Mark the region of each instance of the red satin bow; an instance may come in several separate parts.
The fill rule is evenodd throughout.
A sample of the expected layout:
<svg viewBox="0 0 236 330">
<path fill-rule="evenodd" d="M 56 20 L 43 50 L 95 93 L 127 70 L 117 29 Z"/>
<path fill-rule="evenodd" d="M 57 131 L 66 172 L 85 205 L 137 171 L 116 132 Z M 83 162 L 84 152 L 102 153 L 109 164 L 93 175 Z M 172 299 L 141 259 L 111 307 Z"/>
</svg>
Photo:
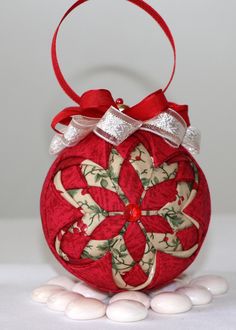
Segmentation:
<svg viewBox="0 0 236 330">
<path fill-rule="evenodd" d="M 90 90 L 86 92 L 81 96 L 80 101 L 80 106 L 77 106 L 66 108 L 56 115 L 53 120 L 51 126 L 54 130 L 58 132 L 56 128 L 57 124 L 69 125 L 70 121 L 73 116 L 80 115 L 96 118 L 101 118 L 105 113 L 111 106 L 117 107 L 115 102 L 109 90 L 102 89 L 97 90 Z M 168 102 L 162 90 L 158 90 L 158 91 L 151 94 L 145 98 L 137 104 L 124 110 L 123 113 L 137 120 L 146 121 L 156 116 L 162 112 L 170 108 L 176 111 L 185 121 L 188 127 L 190 124 L 188 113 L 188 105 L 178 105 L 174 103 Z"/>
</svg>

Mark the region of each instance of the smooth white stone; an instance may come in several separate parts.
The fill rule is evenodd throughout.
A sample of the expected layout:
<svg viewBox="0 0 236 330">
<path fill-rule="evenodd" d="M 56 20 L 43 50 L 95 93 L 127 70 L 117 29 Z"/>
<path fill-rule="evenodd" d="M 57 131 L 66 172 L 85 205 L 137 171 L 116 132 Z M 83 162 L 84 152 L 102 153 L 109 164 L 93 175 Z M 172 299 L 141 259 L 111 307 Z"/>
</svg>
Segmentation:
<svg viewBox="0 0 236 330">
<path fill-rule="evenodd" d="M 72 288 L 75 284 L 75 282 L 71 279 L 69 277 L 63 276 L 60 276 L 53 278 L 49 280 L 46 284 L 52 285 L 56 285 L 61 286 L 66 289 L 69 290 L 73 289 Z"/>
<path fill-rule="evenodd" d="M 152 298 L 159 294 L 163 292 L 173 292 L 180 287 L 181 287 L 186 284 L 181 280 L 178 280 L 176 279 L 174 280 L 168 284 L 158 289 L 154 290 L 149 293 L 149 296 Z"/>
<path fill-rule="evenodd" d="M 177 293 L 183 294 L 189 297 L 192 302 L 193 305 L 204 305 L 209 303 L 212 301 L 213 297 L 210 291 L 208 290 L 204 287 L 199 286 L 195 286 L 191 285 L 193 286 L 184 286 L 176 290 Z"/>
<path fill-rule="evenodd" d="M 197 285 L 202 286 L 206 288 L 214 295 L 220 295 L 226 293 L 228 290 L 228 284 L 226 280 L 223 277 L 214 275 L 204 275 L 206 276 L 201 276 L 194 279 L 189 283 L 192 285 Z"/>
<path fill-rule="evenodd" d="M 159 313 L 170 314 L 174 314 L 181 313 L 189 311 L 192 307 L 192 303 L 190 299 L 185 295 L 180 294 L 175 292 L 164 292 L 155 296 L 151 301 L 151 307 L 155 312 Z"/>
<path fill-rule="evenodd" d="M 105 293 L 94 289 L 90 287 L 84 283 L 82 282 L 78 282 L 80 283 L 75 284 L 72 289 L 73 292 L 76 292 L 83 295 L 84 296 L 88 298 L 94 298 L 99 300 L 103 300 L 107 298 L 108 296 L 109 295 Z"/>
<path fill-rule="evenodd" d="M 148 309 L 141 303 L 137 301 L 131 300 L 118 300 L 111 303 L 107 306 L 106 314 L 109 319 L 113 321 L 120 322 L 133 322 L 142 320 L 146 318 L 148 313 Z"/>
<path fill-rule="evenodd" d="M 77 293 L 66 291 L 62 291 L 64 292 L 60 292 L 53 295 L 48 298 L 47 303 L 48 308 L 53 310 L 55 311 L 59 311 L 64 312 L 69 303 L 70 303 L 75 300 L 80 298 L 84 298 L 83 296 Z"/>
<path fill-rule="evenodd" d="M 109 303 L 111 303 L 120 300 L 132 300 L 137 301 L 141 303 L 147 308 L 151 307 L 150 306 L 150 298 L 145 294 L 141 292 L 131 291 L 124 291 L 126 292 L 121 292 L 116 294 L 110 299 Z"/>
<path fill-rule="evenodd" d="M 37 302 L 44 303 L 46 303 L 49 297 L 57 293 L 66 291 L 65 290 L 65 289 L 60 286 L 54 285 L 46 285 L 42 286 L 33 290 L 32 295 L 32 299 Z"/>
<path fill-rule="evenodd" d="M 79 298 L 69 303 L 65 311 L 65 313 L 69 318 L 77 320 L 90 320 L 99 318 L 104 316 L 106 312 L 106 306 L 104 303 L 97 299 L 91 298 Z"/>
<path fill-rule="evenodd" d="M 193 277 L 188 274 L 182 273 L 184 274 L 179 275 L 175 280 L 177 281 L 181 281 L 181 283 L 185 284 L 183 285 L 188 285 L 192 279 L 192 278 Z"/>
</svg>

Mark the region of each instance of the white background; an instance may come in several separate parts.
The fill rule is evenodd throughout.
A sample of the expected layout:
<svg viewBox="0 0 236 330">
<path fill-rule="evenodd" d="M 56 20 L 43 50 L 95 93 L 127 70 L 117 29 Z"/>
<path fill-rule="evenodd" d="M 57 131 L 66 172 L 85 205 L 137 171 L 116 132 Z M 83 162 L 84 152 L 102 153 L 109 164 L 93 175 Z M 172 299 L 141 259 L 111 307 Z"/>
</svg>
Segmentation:
<svg viewBox="0 0 236 330">
<path fill-rule="evenodd" d="M 61 90 L 53 74 L 50 57 L 50 44 L 53 32 L 60 19 L 73 0 L 24 0 L 18 1 L 0 0 L 0 111 L 1 116 L 0 141 L 0 259 L 1 265 L 0 278 L 4 288 L 0 306 L 0 323 L 3 330 L 61 329 L 82 327 L 78 324 L 48 314 L 39 306 L 32 305 L 29 300 L 31 289 L 62 270 L 52 257 L 43 238 L 39 214 L 39 199 L 42 183 L 53 158 L 48 155 L 48 147 L 53 133 L 50 128 L 50 120 L 63 108 L 74 104 Z M 236 199 L 235 189 L 236 179 L 235 125 L 236 119 L 236 93 L 235 89 L 236 61 L 236 0 L 219 1 L 215 0 L 151 0 L 147 1 L 160 12 L 169 24 L 175 38 L 177 47 L 177 70 L 175 78 L 166 95 L 170 101 L 189 104 L 192 124 L 202 130 L 202 150 L 198 160 L 208 179 L 212 197 L 213 217 L 206 243 L 190 272 L 213 272 L 229 274 L 236 271 L 235 229 Z M 136 7 L 123 0 L 91 0 L 71 16 L 64 25 L 59 38 L 59 58 L 65 76 L 79 94 L 91 88 L 106 88 L 112 91 L 114 98 L 123 97 L 127 104 L 133 105 L 150 93 L 164 86 L 170 76 L 172 60 L 171 48 L 161 31 L 150 17 Z M 159 320 L 159 329 L 165 329 L 174 325 L 176 329 L 198 329 L 200 319 L 201 329 L 234 330 L 235 292 L 234 275 L 228 275 L 231 287 L 230 294 L 201 313 L 189 314 L 180 318 L 180 324 L 174 318 Z M 146 323 L 147 329 L 156 326 L 156 322 Z M 106 329 L 102 320 L 97 329 Z M 14 316 L 8 312 L 12 310 L 19 311 Z M 82 328 L 90 329 L 91 322 Z M 51 264 L 50 269 L 41 264 Z M 139 323 L 140 329 L 145 324 Z M 18 321 L 21 314 L 21 325 Z"/>
</svg>

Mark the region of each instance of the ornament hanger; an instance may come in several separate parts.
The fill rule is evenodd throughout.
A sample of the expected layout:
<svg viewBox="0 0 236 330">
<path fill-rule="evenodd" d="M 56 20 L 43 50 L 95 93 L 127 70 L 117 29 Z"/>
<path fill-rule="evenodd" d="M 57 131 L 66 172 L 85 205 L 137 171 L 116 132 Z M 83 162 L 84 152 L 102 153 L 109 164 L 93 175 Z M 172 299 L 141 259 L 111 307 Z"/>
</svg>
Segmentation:
<svg viewBox="0 0 236 330">
<path fill-rule="evenodd" d="M 60 67 L 57 54 L 57 39 L 60 28 L 65 19 L 69 16 L 69 14 L 79 6 L 88 1 L 89 0 L 79 0 L 69 8 L 62 18 L 56 30 L 52 41 L 51 54 L 52 58 L 52 62 L 55 74 L 60 85 L 66 94 L 73 100 L 78 104 L 80 104 L 81 97 L 73 90 L 65 79 Z M 174 62 L 172 71 L 170 79 L 163 91 L 164 92 L 167 90 L 173 79 L 175 73 L 176 65 L 176 49 L 174 39 L 170 30 L 168 26 L 164 20 L 159 13 L 154 10 L 151 6 L 142 0 L 126 0 L 137 6 L 143 10 L 151 16 L 158 24 L 161 28 L 168 39 L 171 45 L 173 51 L 174 57 Z"/>
<path fill-rule="evenodd" d="M 126 0 L 139 7 L 147 13 L 156 21 L 163 31 L 171 44 L 174 56 L 174 63 L 170 79 L 164 90 L 158 90 L 145 98 L 137 104 L 131 107 L 125 107 L 122 112 L 113 99 L 110 91 L 102 89 L 94 90 L 90 90 L 79 96 L 70 86 L 65 79 L 60 68 L 57 53 L 57 37 L 61 26 L 63 22 L 71 12 L 89 0 L 79 0 L 69 8 L 62 18 L 55 32 L 52 43 L 52 60 L 54 71 L 60 85 L 67 95 L 78 104 L 76 106 L 70 107 L 62 110 L 53 120 L 51 126 L 58 133 L 51 142 L 50 153 L 57 154 L 66 147 L 70 147 L 77 144 L 92 132 L 108 142 L 117 146 L 125 140 L 136 131 L 140 129 L 145 130 L 162 137 L 170 144 L 177 149 L 181 144 L 193 153 L 198 153 L 200 148 L 200 132 L 189 124 L 188 105 L 179 105 L 172 102 L 168 102 L 164 94 L 172 81 L 175 73 L 176 63 L 176 50 L 174 40 L 169 28 L 163 19 L 152 7 L 142 0 Z M 57 124 L 61 124 L 67 126 L 63 131 L 57 131 Z"/>
</svg>

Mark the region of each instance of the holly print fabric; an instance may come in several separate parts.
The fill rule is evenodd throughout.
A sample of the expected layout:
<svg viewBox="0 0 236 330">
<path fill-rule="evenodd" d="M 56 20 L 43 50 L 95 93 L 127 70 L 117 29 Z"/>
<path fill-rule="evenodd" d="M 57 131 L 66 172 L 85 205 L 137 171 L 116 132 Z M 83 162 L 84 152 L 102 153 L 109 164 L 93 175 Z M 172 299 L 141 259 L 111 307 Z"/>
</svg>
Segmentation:
<svg viewBox="0 0 236 330">
<path fill-rule="evenodd" d="M 204 222 L 198 214 L 194 216 L 194 209 L 190 207 L 198 198 L 201 171 L 192 158 L 184 149 L 180 152 L 163 142 L 167 152 L 158 154 L 158 149 L 147 143 L 147 139 L 133 139 L 132 143 L 115 148 L 96 138 L 102 144 L 106 144 L 105 153 L 108 160 L 104 162 L 95 161 L 96 156 L 90 152 L 88 156 L 82 155 L 80 160 L 64 160 L 64 164 L 56 167 L 50 183 L 54 196 L 64 200 L 63 207 L 70 209 L 70 221 L 61 221 L 61 226 L 51 241 L 51 248 L 63 264 L 71 271 L 78 276 L 86 269 L 86 273 L 95 271 L 96 263 L 100 267 L 102 263 L 107 263 L 106 270 L 101 277 L 110 270 L 109 281 L 113 282 L 106 287 L 94 284 L 99 288 L 113 291 L 128 290 L 143 290 L 160 285 L 167 280 L 178 275 L 184 267 L 192 262 L 202 243 L 208 224 Z M 172 265 L 166 268 L 166 275 L 160 274 L 161 260 L 172 260 Z M 150 136 L 148 132 L 137 133 L 143 137 Z M 157 136 L 152 139 L 163 144 Z M 173 265 L 177 269 L 170 274 Z M 209 210 L 205 216 L 209 217 Z"/>
</svg>

